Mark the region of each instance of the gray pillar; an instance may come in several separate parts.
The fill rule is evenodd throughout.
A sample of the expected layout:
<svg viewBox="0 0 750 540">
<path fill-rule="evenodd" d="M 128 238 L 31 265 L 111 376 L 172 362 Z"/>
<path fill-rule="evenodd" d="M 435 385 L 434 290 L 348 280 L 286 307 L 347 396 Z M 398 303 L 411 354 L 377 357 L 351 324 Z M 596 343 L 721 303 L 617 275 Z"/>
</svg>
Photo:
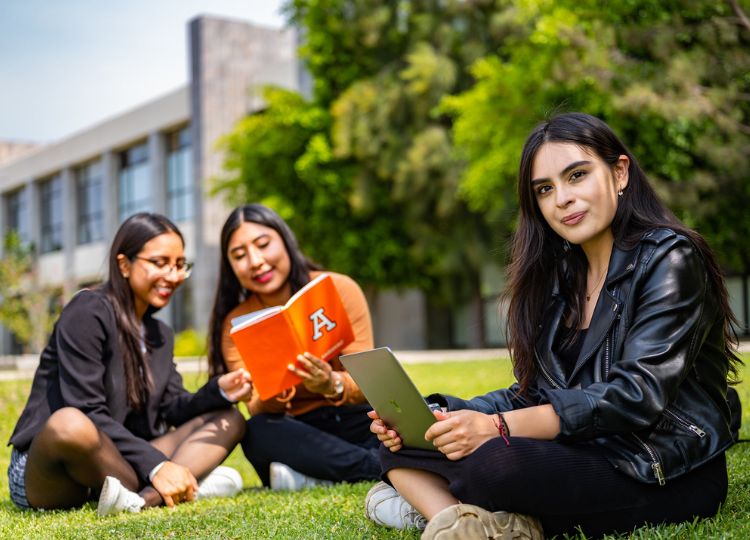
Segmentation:
<svg viewBox="0 0 750 540">
<path fill-rule="evenodd" d="M 119 198 L 118 194 L 119 186 L 118 172 L 119 172 L 118 154 L 110 150 L 106 150 L 102 155 L 101 161 L 102 173 L 102 191 L 103 223 L 105 228 L 103 237 L 106 244 L 110 244 L 119 225 L 119 207 L 118 209 Z M 107 279 L 106 275 L 103 279 Z"/>
<path fill-rule="evenodd" d="M 27 229 L 29 232 L 29 242 L 35 246 L 34 253 L 37 258 L 41 248 L 41 205 L 39 184 L 32 179 L 28 181 L 25 188 L 27 191 L 26 199 L 28 203 L 28 210 L 26 214 L 28 220 Z"/>
<path fill-rule="evenodd" d="M 0 258 L 4 257 L 5 237 L 7 233 L 7 223 L 6 210 L 7 202 L 5 196 L 7 195 L 3 192 L 0 196 Z M 2 351 L 2 337 L 0 337 L 0 351 Z"/>
<path fill-rule="evenodd" d="M 3 193 L 0 197 L 0 258 L 4 257 L 5 235 L 7 234 L 6 213 L 6 204 L 5 194 Z M 10 346 L 10 338 L 8 330 L 4 326 L 0 325 L 0 355 L 4 355 L 9 354 Z"/>
<path fill-rule="evenodd" d="M 71 298 L 77 287 L 75 272 L 75 251 L 77 244 L 77 208 L 76 185 L 74 173 L 70 167 L 65 167 L 61 173 L 62 196 L 63 240 L 63 257 L 64 263 L 63 292 L 64 298 Z"/>
<path fill-rule="evenodd" d="M 154 212 L 166 215 L 167 207 L 166 195 L 167 191 L 166 170 L 166 143 L 164 135 L 158 132 L 149 133 L 148 142 L 148 150 L 149 168 L 152 190 L 152 207 Z"/>
</svg>

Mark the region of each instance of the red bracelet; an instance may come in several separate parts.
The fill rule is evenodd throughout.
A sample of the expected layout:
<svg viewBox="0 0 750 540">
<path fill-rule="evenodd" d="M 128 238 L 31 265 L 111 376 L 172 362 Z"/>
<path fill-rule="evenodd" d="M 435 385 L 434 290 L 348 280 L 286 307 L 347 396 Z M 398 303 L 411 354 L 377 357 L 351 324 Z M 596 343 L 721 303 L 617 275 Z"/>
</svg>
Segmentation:
<svg viewBox="0 0 750 540">
<path fill-rule="evenodd" d="M 510 446 L 510 442 L 508 438 L 510 435 L 510 431 L 502 413 L 498 412 L 496 413 L 498 420 L 496 425 L 499 434 L 505 442 L 506 446 Z"/>
</svg>

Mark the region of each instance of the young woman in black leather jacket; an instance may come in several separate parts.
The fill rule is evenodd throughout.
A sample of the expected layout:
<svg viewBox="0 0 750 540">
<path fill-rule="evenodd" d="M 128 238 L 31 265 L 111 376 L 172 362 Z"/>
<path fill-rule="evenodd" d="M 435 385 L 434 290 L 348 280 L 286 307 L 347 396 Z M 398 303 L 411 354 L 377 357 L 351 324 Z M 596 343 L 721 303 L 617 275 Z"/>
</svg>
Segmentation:
<svg viewBox="0 0 750 540">
<path fill-rule="evenodd" d="M 435 445 L 437 452 L 403 448 L 399 436 L 373 413 L 372 429 L 384 443 L 381 457 L 386 483 L 377 484 L 367 496 L 367 515 L 378 523 L 398 527 L 427 525 L 423 538 L 495 538 L 510 533 L 530 538 L 581 531 L 590 536 L 629 531 L 647 523 L 675 523 L 714 515 L 727 496 L 727 476 L 724 452 L 732 443 L 726 399 L 727 380 L 739 362 L 731 326 L 733 319 L 721 273 L 707 244 L 697 233 L 687 228 L 659 201 L 634 157 L 606 124 L 584 113 L 563 114 L 539 125 L 527 139 L 521 159 L 518 188 L 520 200 L 519 225 L 513 241 L 508 290 L 508 335 L 517 384 L 470 400 L 441 395 L 430 396 L 449 412 L 435 412 L 437 420 L 424 436 Z"/>
</svg>

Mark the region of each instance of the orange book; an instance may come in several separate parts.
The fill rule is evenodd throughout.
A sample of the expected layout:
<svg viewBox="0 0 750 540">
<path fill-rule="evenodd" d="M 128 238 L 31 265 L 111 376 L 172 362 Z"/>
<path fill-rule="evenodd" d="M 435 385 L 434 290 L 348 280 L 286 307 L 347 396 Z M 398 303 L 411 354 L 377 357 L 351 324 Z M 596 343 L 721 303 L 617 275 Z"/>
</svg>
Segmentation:
<svg viewBox="0 0 750 540">
<path fill-rule="evenodd" d="M 308 352 L 325 361 L 329 361 L 354 339 L 352 327 L 341 299 L 331 277 L 326 274 L 321 274 L 292 296 L 285 305 L 266 309 L 233 319 L 230 335 L 243 359 L 261 399 L 266 400 L 301 382 L 301 378 L 287 369 L 290 363 L 296 363 L 296 357 L 304 352 Z"/>
</svg>

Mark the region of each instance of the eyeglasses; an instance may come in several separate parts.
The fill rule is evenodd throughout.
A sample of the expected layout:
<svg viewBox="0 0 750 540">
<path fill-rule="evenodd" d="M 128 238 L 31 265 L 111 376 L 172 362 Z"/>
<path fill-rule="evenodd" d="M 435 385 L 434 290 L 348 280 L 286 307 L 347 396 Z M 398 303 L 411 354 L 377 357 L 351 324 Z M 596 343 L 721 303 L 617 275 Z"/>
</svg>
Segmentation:
<svg viewBox="0 0 750 540">
<path fill-rule="evenodd" d="M 150 258 L 135 256 L 134 258 L 150 263 L 155 269 L 153 273 L 158 277 L 166 277 L 174 270 L 178 278 L 183 279 L 187 279 L 191 274 L 193 266 L 193 263 L 182 260 L 177 261 L 174 265 L 169 265 L 168 259 Z"/>
</svg>

